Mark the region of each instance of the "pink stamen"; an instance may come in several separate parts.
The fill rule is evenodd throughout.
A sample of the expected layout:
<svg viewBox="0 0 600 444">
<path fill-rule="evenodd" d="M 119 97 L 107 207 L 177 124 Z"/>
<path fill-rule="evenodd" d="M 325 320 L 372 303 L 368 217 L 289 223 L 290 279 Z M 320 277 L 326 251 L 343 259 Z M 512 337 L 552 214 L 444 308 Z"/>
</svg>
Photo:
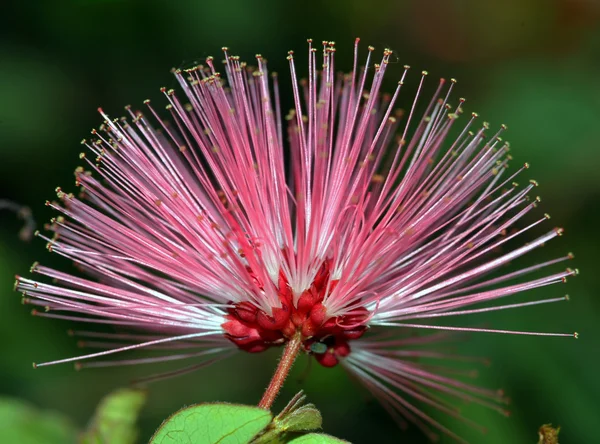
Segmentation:
<svg viewBox="0 0 600 444">
<path fill-rule="evenodd" d="M 503 141 L 506 125 L 493 130 L 473 112 L 461 123 L 465 99 L 455 101 L 456 79 L 434 81 L 432 98 L 423 98 L 431 80 L 427 72 L 422 70 L 416 89 L 408 92 L 409 66 L 396 73 L 398 83 L 392 94 L 381 94 L 385 76 L 394 68 L 387 48 L 380 57 L 371 46 L 362 63 L 358 39 L 354 40 L 352 73 L 337 74 L 334 42 L 308 43 L 306 79 L 300 79 L 294 51 L 288 52 L 293 108 L 285 117 L 280 108 L 280 79 L 260 53 L 251 67 L 225 47 L 222 74 L 210 56 L 203 65 L 173 71 L 179 90 L 160 88 L 167 105 L 167 121 L 147 99 L 140 110 L 127 106 L 125 116 L 114 120 L 100 108 L 103 124 L 83 142 L 82 165 L 74 172 L 79 195 L 56 189 L 57 199 L 46 204 L 59 213 L 47 226 L 51 234 L 35 234 L 47 242 L 47 249 L 70 260 L 87 278 L 34 264 L 39 280 L 18 277 L 15 286 L 35 316 L 132 328 L 134 333 L 73 332 L 85 345 L 109 350 L 38 364 L 43 366 L 89 359 L 140 348 L 171 351 L 198 346 L 202 351 L 80 364 L 84 367 L 140 364 L 192 358 L 219 352 L 219 357 L 165 375 L 172 376 L 192 371 L 224 357 L 226 346 L 254 353 L 293 342 L 327 368 L 341 363 L 382 400 L 383 406 L 402 424 L 401 416 L 417 424 L 429 437 L 437 437 L 432 428 L 461 441 L 459 437 L 411 403 L 418 400 L 467 423 L 447 397 L 477 402 L 505 414 L 500 395 L 452 379 L 473 373 L 421 363 L 425 359 L 468 361 L 447 350 L 428 349 L 443 346 L 456 333 L 482 332 L 521 335 L 568 337 L 578 334 L 504 330 L 405 322 L 411 320 L 477 314 L 562 301 L 567 298 L 553 295 L 534 301 L 504 300 L 527 291 L 564 282 L 578 270 L 549 268 L 573 255 L 521 265 L 521 259 L 564 233 L 560 228 L 541 230 L 549 215 L 534 216 L 541 199 L 529 197 L 537 185 L 534 180 L 520 186 L 514 181 L 530 168 L 527 163 L 510 172 L 509 144 Z M 430 336 L 398 337 L 401 331 L 439 330 Z M 405 93 L 411 94 L 407 112 L 395 108 Z M 518 259 L 518 267 L 504 272 L 502 268 Z M 543 268 L 545 274 L 530 276 Z"/>
</svg>

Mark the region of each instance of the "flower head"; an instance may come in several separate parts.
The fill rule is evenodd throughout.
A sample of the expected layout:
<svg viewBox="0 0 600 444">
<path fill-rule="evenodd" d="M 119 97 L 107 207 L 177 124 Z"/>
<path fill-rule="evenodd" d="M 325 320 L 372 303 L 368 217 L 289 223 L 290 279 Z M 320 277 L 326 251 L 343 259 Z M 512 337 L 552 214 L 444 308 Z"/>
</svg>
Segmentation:
<svg viewBox="0 0 600 444">
<path fill-rule="evenodd" d="M 197 350 L 154 358 L 84 362 L 80 366 L 130 364 L 208 356 L 203 364 L 225 356 L 235 349 L 256 353 L 295 339 L 326 368 L 341 363 L 367 386 L 392 414 L 453 434 L 414 405 L 418 400 L 455 416 L 459 415 L 433 392 L 497 407 L 503 396 L 460 381 L 444 370 L 422 363 L 422 359 L 459 359 L 427 348 L 446 340 L 449 331 L 475 331 L 564 336 L 574 335 L 468 328 L 435 323 L 436 318 L 470 314 L 564 300 L 560 298 L 502 304 L 501 299 L 523 291 L 565 281 L 575 270 L 557 270 L 531 280 L 525 275 L 573 257 L 569 255 L 503 274 L 502 267 L 562 234 L 562 229 L 547 228 L 537 237 L 529 234 L 547 224 L 547 214 L 531 220 L 539 199 L 529 199 L 535 180 L 521 187 L 513 181 L 528 165 L 509 173 L 509 145 L 500 138 L 506 127 L 493 131 L 473 113 L 452 137 L 465 100 L 450 103 L 456 81 L 440 79 L 432 99 L 420 106 L 428 74 L 423 71 L 407 112 L 396 109 L 410 67 L 405 66 L 393 94 L 380 93 L 392 51 L 386 50 L 377 64 L 371 46 L 361 69 L 356 40 L 353 72 L 339 75 L 334 66 L 336 47 L 328 41 L 318 48 L 309 40 L 307 79 L 297 81 L 294 52 L 288 53 L 294 108 L 284 117 L 281 112 L 278 75 L 268 73 L 266 60 L 258 54 L 253 68 L 224 48 L 224 71 L 218 72 L 211 57 L 204 66 L 173 71 L 183 93 L 163 89 L 171 119 L 163 121 L 148 100 L 142 112 L 126 106 L 129 118 L 112 119 L 100 109 L 104 122 L 84 144 L 89 150 L 80 156 L 87 166 L 76 169 L 77 196 L 58 190 L 58 201 L 46 203 L 60 213 L 49 226 L 55 237 L 46 239 L 50 250 L 71 259 L 89 279 L 35 264 L 31 271 L 54 280 L 54 284 L 18 277 L 16 285 L 28 303 L 47 308 L 36 315 L 131 327 L 136 334 L 77 332 L 80 336 L 103 338 L 103 343 L 86 342 L 109 350 L 42 364 L 84 360 L 140 347 Z M 401 334 L 416 329 L 447 330 L 427 336 Z M 472 308 L 492 300 L 498 304 Z"/>
</svg>

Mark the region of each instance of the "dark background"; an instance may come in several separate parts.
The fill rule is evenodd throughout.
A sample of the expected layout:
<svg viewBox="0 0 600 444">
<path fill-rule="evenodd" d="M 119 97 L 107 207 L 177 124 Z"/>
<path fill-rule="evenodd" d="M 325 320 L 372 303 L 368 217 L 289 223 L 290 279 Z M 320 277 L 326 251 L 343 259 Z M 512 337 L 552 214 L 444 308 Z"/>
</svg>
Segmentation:
<svg viewBox="0 0 600 444">
<path fill-rule="evenodd" d="M 593 0 L 403 1 L 389 2 L 349 1 L 305 2 L 72 0 L 62 1 L 1 3 L 0 22 L 0 196 L 29 205 L 40 223 L 52 216 L 43 205 L 58 184 L 73 190 L 73 170 L 78 164 L 79 140 L 102 121 L 95 111 L 98 106 L 117 116 L 125 103 L 140 104 L 145 98 L 160 100 L 159 86 L 174 84 L 168 69 L 219 54 L 223 44 L 250 61 L 258 51 L 269 59 L 270 68 L 287 75 L 286 51 L 292 49 L 304 55 L 306 38 L 337 41 L 337 68 L 350 69 L 354 37 L 360 36 L 364 45 L 393 48 L 400 64 L 388 70 L 388 90 L 398 81 L 404 63 L 429 71 L 432 77 L 457 77 L 457 96 L 467 97 L 467 111 L 476 111 L 495 126 L 505 122 L 516 163 L 531 162 L 530 175 L 541 183 L 542 212 L 550 212 L 556 224 L 565 227 L 566 235 L 543 248 L 529 259 L 538 262 L 573 250 L 581 275 L 568 283 L 537 290 L 532 296 L 555 297 L 570 293 L 571 302 L 495 313 L 483 319 L 490 327 L 542 331 L 579 331 L 581 339 L 476 335 L 460 346 L 460 353 L 490 357 L 492 366 L 480 369 L 479 384 L 504 388 L 512 399 L 510 420 L 474 405 L 464 405 L 463 412 L 490 428 L 484 437 L 451 420 L 445 421 L 473 442 L 498 443 L 534 443 L 538 426 L 547 422 L 562 425 L 562 443 L 597 443 L 600 393 L 598 331 L 599 287 L 600 115 L 600 5 Z M 31 317 L 11 288 L 15 272 L 24 274 L 35 259 L 51 265 L 61 261 L 46 251 L 42 240 L 25 243 L 18 240 L 19 223 L 11 213 L 0 214 L 0 357 L 0 393 L 31 401 L 40 407 L 64 412 L 82 427 L 104 393 L 154 369 L 143 367 L 76 372 L 68 365 L 32 370 L 30 363 L 81 354 L 66 333 L 71 324 Z M 356 442 L 426 442 L 414 426 L 403 436 L 381 408 L 339 369 L 312 368 L 306 383 L 297 382 L 307 363 L 301 358 L 276 408 L 302 387 L 323 412 L 325 431 Z M 242 353 L 207 370 L 153 386 L 141 422 L 144 443 L 163 418 L 185 404 L 216 400 L 256 403 L 276 363 L 276 353 L 249 356 Z"/>
</svg>

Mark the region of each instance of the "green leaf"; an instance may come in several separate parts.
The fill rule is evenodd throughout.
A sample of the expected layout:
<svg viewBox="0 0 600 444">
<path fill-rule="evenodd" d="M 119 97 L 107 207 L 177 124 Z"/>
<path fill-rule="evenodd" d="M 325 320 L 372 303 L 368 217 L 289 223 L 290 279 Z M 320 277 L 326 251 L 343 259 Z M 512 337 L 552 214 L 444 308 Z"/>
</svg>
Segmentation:
<svg viewBox="0 0 600 444">
<path fill-rule="evenodd" d="M 151 439 L 150 444 L 239 444 L 248 443 L 259 433 L 268 426 L 273 416 L 269 411 L 255 407 L 222 403 L 213 403 L 211 404 L 201 404 L 185 408 L 175 413 L 164 422 Z"/>
<path fill-rule="evenodd" d="M 310 433 L 291 440 L 288 444 L 338 444 L 342 443 L 349 444 L 349 442 L 344 440 L 339 439 L 326 434 Z"/>
<path fill-rule="evenodd" d="M 106 443 L 117 444 L 134 444 L 138 435 L 137 429 L 135 425 L 138 415 L 146 400 L 146 392 L 141 390 L 131 389 L 120 389 L 103 398 L 98 406 L 90 424 L 87 430 L 80 436 L 80 444 L 102 444 Z"/>
<path fill-rule="evenodd" d="M 253 444 L 276 444 L 287 443 L 291 437 L 298 433 L 316 430 L 321 428 L 322 424 L 322 418 L 320 413 L 313 404 L 302 405 L 307 398 L 301 391 L 292 398 L 288 404 L 273 420 L 260 436 L 253 441 Z"/>
<path fill-rule="evenodd" d="M 0 398 L 0 441 L 7 443 L 30 444 L 64 444 L 75 443 L 77 434 L 75 427 L 64 417 L 58 413 L 39 410 L 24 401 L 8 398 Z"/>
<path fill-rule="evenodd" d="M 287 415 L 278 422 L 277 427 L 281 430 L 287 432 L 296 432 L 309 431 L 319 429 L 322 427 L 322 417 L 320 413 L 313 404 L 308 404 L 298 408 Z"/>
</svg>

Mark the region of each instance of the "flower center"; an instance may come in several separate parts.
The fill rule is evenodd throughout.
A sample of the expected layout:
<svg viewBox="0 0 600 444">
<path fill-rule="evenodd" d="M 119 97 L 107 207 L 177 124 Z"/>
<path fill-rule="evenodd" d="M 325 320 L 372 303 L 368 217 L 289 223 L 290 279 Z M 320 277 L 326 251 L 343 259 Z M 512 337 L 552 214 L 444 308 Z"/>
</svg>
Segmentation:
<svg viewBox="0 0 600 444">
<path fill-rule="evenodd" d="M 281 307 L 272 308 L 272 315 L 269 315 L 249 302 L 232 303 L 226 322 L 222 324 L 228 338 L 241 349 L 251 353 L 260 352 L 270 347 L 283 344 L 293 337 L 298 331 L 301 335 L 305 351 L 312 354 L 321 365 L 328 367 L 334 366 L 339 362 L 339 358 L 347 356 L 350 352 L 349 340 L 360 338 L 367 329 L 368 311 L 365 307 L 353 308 L 343 315 L 331 317 L 322 303 L 326 295 L 333 291 L 339 281 L 330 279 L 329 264 L 326 260 L 310 287 L 301 294 L 296 304 L 293 303 L 292 291 L 285 277 L 280 274 L 279 281 L 279 295 Z"/>
</svg>

